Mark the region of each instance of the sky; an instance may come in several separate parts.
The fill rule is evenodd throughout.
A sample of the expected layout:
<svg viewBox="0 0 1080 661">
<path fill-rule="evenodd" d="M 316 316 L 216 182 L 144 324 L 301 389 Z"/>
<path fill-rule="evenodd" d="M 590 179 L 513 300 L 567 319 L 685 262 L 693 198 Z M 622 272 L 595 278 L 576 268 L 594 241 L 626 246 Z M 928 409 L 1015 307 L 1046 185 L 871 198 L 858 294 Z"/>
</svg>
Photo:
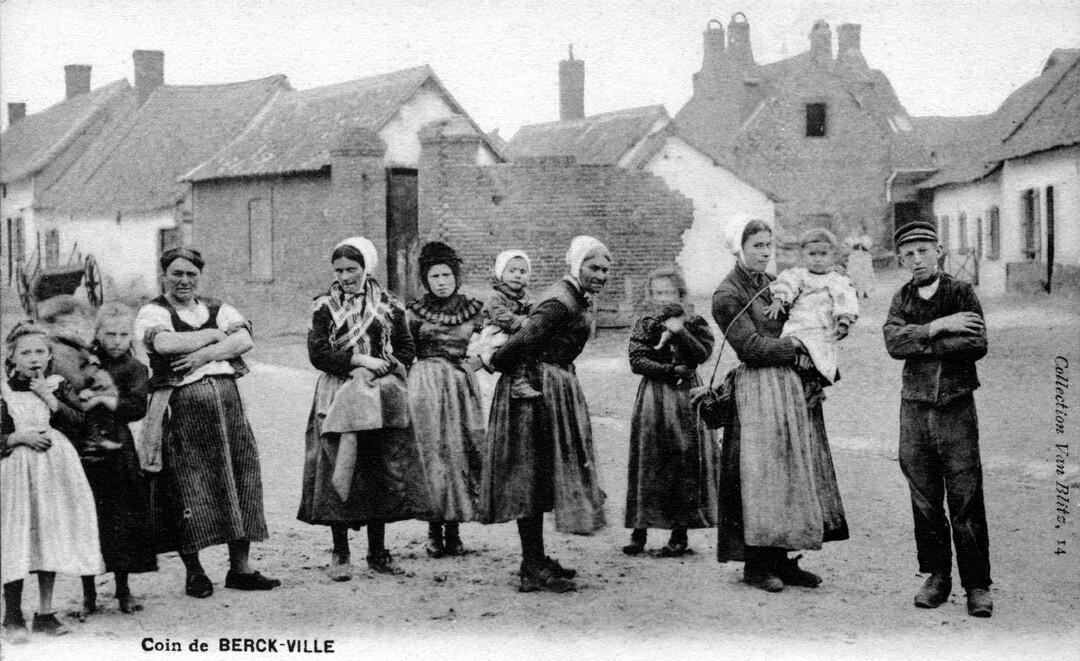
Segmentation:
<svg viewBox="0 0 1080 661">
<path fill-rule="evenodd" d="M 768 63 L 809 49 L 809 29 L 818 17 L 829 22 L 834 32 L 842 22 L 862 24 L 862 50 L 870 66 L 884 71 L 911 115 L 966 115 L 992 112 L 1010 92 L 1037 75 L 1053 48 L 1080 48 L 1080 13 L 1075 0 L 740 0 L 732 2 L 693 0 L 0 0 L 0 120 L 6 128 L 6 102 L 23 101 L 32 114 L 64 99 L 64 64 L 91 64 L 94 88 L 124 77 L 133 82 L 131 53 L 136 49 L 164 50 L 166 84 L 201 84 L 231 82 L 285 73 L 294 88 L 305 89 L 429 63 L 454 97 L 484 130 L 498 129 L 508 139 L 520 125 L 558 119 L 557 65 L 573 43 L 575 57 L 586 62 L 586 114 L 662 103 L 673 116 L 692 95 L 691 75 L 702 65 L 702 34 L 709 20 L 716 17 L 726 27 L 733 13 L 742 10 L 750 24 L 752 48 L 758 63 Z"/>
</svg>

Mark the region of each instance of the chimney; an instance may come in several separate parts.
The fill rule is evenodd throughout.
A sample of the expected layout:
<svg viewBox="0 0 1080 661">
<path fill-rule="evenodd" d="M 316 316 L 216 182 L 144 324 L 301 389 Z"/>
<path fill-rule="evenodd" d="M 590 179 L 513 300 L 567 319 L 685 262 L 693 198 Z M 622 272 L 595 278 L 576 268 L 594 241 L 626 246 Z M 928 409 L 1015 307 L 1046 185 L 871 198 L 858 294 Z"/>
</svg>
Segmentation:
<svg viewBox="0 0 1080 661">
<path fill-rule="evenodd" d="M 150 50 L 134 50 L 133 55 L 135 88 L 138 95 L 138 101 L 141 106 L 154 90 L 164 83 L 164 51 Z"/>
<path fill-rule="evenodd" d="M 8 113 L 9 127 L 14 125 L 26 117 L 26 103 L 22 102 L 9 102 L 7 105 Z"/>
<path fill-rule="evenodd" d="M 847 63 L 863 67 L 867 67 L 866 62 L 861 52 L 861 25 L 857 24 L 846 23 L 839 26 L 837 30 L 838 50 L 836 59 L 840 62 Z"/>
<path fill-rule="evenodd" d="M 702 70 L 714 70 L 720 67 L 724 57 L 725 45 L 725 32 L 721 22 L 715 19 L 711 19 L 707 24 L 704 34 L 704 54 Z"/>
<path fill-rule="evenodd" d="M 750 26 L 744 13 L 736 12 L 732 17 L 728 26 L 728 58 L 737 65 L 754 65 L 754 60 L 750 39 Z"/>
<path fill-rule="evenodd" d="M 811 59 L 821 63 L 827 62 L 832 59 L 832 35 L 828 23 L 820 19 L 814 23 L 810 35 L 811 46 L 810 51 Z"/>
<path fill-rule="evenodd" d="M 585 80 L 584 61 L 574 59 L 571 45 L 569 51 L 569 59 L 560 61 L 559 66 L 560 101 L 560 119 L 563 120 L 584 118 L 584 84 Z"/>
<path fill-rule="evenodd" d="M 89 93 L 91 89 L 91 65 L 70 64 L 64 66 L 66 89 L 66 99 L 70 99 L 76 96 Z"/>
</svg>

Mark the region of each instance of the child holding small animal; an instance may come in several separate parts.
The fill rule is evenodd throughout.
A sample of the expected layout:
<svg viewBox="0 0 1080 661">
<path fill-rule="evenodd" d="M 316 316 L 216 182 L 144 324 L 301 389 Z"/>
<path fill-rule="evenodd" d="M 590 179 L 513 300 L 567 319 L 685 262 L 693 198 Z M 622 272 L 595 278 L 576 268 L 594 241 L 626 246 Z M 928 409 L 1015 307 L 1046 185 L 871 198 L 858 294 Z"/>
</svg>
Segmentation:
<svg viewBox="0 0 1080 661">
<path fill-rule="evenodd" d="M 52 598 L 56 572 L 90 576 L 103 572 L 94 499 L 72 440 L 83 434 L 84 419 L 69 385 L 50 369 L 51 353 L 47 335 L 41 327 L 29 322 L 16 325 L 6 340 L 5 378 L 0 381 L 0 561 L 5 607 L 2 629 L 6 637 L 15 644 L 28 641 L 28 631 L 21 608 L 23 581 L 31 573 L 38 573 L 39 607 L 31 625 L 34 632 L 62 636 L 71 630 L 54 615 Z"/>
<path fill-rule="evenodd" d="M 690 553 L 687 529 L 715 527 L 717 506 L 716 453 L 712 432 L 705 428 L 691 403 L 690 389 L 701 384 L 695 369 L 711 355 L 714 339 L 706 321 L 687 309 L 685 284 L 677 268 L 662 268 L 654 271 L 648 276 L 646 310 L 635 326 L 629 344 L 631 371 L 642 376 L 635 403 L 631 426 L 625 525 L 633 530 L 630 544 L 622 548 L 628 556 L 644 552 L 648 527 L 672 530 L 668 543 L 653 554 L 657 557 L 676 557 Z"/>
</svg>

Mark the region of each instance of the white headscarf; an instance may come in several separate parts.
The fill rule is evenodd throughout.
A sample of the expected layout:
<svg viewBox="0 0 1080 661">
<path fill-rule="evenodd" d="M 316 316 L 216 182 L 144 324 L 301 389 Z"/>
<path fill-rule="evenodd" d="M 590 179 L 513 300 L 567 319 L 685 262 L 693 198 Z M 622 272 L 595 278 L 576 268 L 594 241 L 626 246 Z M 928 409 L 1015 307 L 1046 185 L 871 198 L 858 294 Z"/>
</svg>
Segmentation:
<svg viewBox="0 0 1080 661">
<path fill-rule="evenodd" d="M 499 280 L 502 280 L 502 276 L 510 261 L 516 258 L 520 258 L 524 260 L 526 264 L 527 272 L 531 275 L 531 261 L 528 256 L 524 251 L 516 249 L 512 249 L 501 252 L 496 258 L 494 268 L 494 277 Z"/>
<path fill-rule="evenodd" d="M 742 252 L 742 236 L 747 225 L 753 220 L 760 220 L 772 229 L 772 223 L 767 220 L 741 213 L 733 216 L 727 220 L 725 231 L 725 246 L 733 255 L 740 255 Z"/>
<path fill-rule="evenodd" d="M 356 249 L 360 252 L 364 260 L 364 268 L 365 274 L 369 274 L 374 271 L 378 263 L 378 254 L 375 245 L 367 238 L 358 236 L 354 236 L 346 239 L 338 243 L 334 248 L 335 252 L 340 247 L 347 245 Z"/>
<path fill-rule="evenodd" d="M 576 279 L 580 279 L 580 270 L 583 263 L 589 255 L 595 252 L 600 251 L 610 258 L 611 256 L 610 250 L 599 240 L 589 236 L 581 236 L 574 237 L 566 254 L 565 260 L 569 267 L 569 272 L 572 277 Z"/>
</svg>

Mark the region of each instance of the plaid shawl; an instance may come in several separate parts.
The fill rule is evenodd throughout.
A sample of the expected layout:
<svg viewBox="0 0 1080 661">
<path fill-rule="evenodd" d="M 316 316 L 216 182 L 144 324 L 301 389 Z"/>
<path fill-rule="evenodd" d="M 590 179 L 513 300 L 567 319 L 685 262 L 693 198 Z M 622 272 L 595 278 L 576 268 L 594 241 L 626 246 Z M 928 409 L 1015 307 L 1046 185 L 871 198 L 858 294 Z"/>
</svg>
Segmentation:
<svg viewBox="0 0 1080 661">
<path fill-rule="evenodd" d="M 401 306 L 394 297 L 380 286 L 373 278 L 367 277 L 362 294 L 347 295 L 336 281 L 332 284 L 328 293 L 315 300 L 316 309 L 325 305 L 331 314 L 335 330 L 331 335 L 331 341 L 334 348 L 339 351 L 349 349 L 358 354 L 372 355 L 371 339 L 368 332 L 377 319 L 381 329 L 381 353 L 383 358 L 389 358 L 393 352 L 390 337 L 393 324 L 393 311 Z M 347 329 L 345 333 L 339 336 L 338 332 L 343 326 Z"/>
</svg>

